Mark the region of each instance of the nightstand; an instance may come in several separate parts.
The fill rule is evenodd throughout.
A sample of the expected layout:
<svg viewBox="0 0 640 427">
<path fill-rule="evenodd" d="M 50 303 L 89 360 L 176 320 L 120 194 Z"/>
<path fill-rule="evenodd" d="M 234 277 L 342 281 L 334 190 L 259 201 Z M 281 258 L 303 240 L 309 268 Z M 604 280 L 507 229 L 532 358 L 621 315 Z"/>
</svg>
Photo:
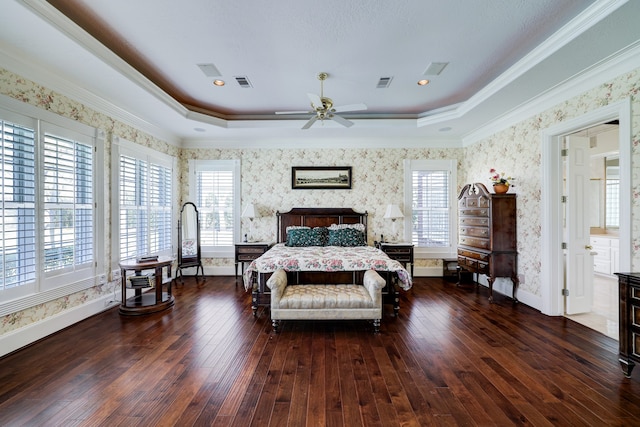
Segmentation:
<svg viewBox="0 0 640 427">
<path fill-rule="evenodd" d="M 443 266 L 443 279 L 450 281 L 458 281 L 459 272 L 458 259 L 456 258 L 442 258 Z"/>
<path fill-rule="evenodd" d="M 414 263 L 414 245 L 410 243 L 391 243 L 385 242 L 380 244 L 380 249 L 388 255 L 392 259 L 404 264 L 407 269 L 409 263 L 411 267 L 411 277 L 413 277 Z"/>
<path fill-rule="evenodd" d="M 244 263 L 253 261 L 259 257 L 272 247 L 274 243 L 262 242 L 252 242 L 244 243 L 235 243 L 235 277 L 236 283 L 238 278 L 238 264 L 241 263 L 241 275 L 244 271 Z"/>
</svg>

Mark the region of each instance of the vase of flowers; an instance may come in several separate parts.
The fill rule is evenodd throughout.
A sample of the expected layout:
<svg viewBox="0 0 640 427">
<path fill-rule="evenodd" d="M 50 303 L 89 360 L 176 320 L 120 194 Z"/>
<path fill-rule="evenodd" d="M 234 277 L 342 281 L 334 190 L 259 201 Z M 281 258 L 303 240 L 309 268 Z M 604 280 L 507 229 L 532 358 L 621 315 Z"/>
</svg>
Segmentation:
<svg viewBox="0 0 640 427">
<path fill-rule="evenodd" d="M 509 181 L 513 178 L 509 177 L 505 177 L 505 173 L 498 173 L 494 168 L 490 168 L 490 180 L 492 181 L 494 192 L 497 194 L 502 194 L 508 192 L 510 185 L 511 185 Z"/>
</svg>

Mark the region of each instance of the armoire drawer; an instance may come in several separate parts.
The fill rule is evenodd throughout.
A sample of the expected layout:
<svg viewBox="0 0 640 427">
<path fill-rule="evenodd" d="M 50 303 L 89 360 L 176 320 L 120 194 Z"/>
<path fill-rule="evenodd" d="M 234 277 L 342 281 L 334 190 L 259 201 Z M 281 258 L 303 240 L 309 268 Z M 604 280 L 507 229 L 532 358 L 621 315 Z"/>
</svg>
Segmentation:
<svg viewBox="0 0 640 427">
<path fill-rule="evenodd" d="M 470 208 L 475 207 L 479 207 L 484 208 L 489 207 L 490 203 L 489 199 L 481 197 L 480 198 L 476 198 L 460 199 L 459 202 L 459 207 L 461 208 L 466 207 Z"/>
<path fill-rule="evenodd" d="M 489 274 L 489 265 L 488 263 L 469 258 L 458 256 L 458 265 L 462 268 L 468 271 L 476 272 L 482 274 Z"/>
<path fill-rule="evenodd" d="M 474 237 L 489 238 L 489 229 L 486 227 L 472 227 L 460 226 L 459 231 L 460 235 L 465 236 Z"/>
<path fill-rule="evenodd" d="M 460 209 L 459 213 L 461 217 L 489 217 L 489 209 L 487 208 L 463 208 L 465 209 Z"/>
<path fill-rule="evenodd" d="M 483 226 L 487 227 L 489 224 L 489 219 L 486 217 L 461 217 L 459 221 L 459 225 L 470 226 Z"/>
<path fill-rule="evenodd" d="M 487 237 L 487 239 L 477 237 L 459 236 L 459 244 L 462 245 L 470 246 L 482 249 L 489 249 L 490 245 L 490 241 Z"/>
<path fill-rule="evenodd" d="M 458 255 L 479 260 L 481 261 L 488 262 L 489 260 L 489 254 L 480 252 L 477 252 L 459 248 L 458 251 Z"/>
</svg>

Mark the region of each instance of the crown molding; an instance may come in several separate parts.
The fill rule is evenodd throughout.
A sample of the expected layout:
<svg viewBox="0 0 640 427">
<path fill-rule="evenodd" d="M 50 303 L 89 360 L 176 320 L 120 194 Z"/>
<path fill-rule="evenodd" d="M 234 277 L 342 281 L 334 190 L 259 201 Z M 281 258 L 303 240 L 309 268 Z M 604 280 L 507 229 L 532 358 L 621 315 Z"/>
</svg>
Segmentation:
<svg viewBox="0 0 640 427">
<path fill-rule="evenodd" d="M 518 78 L 629 1 L 627 0 L 599 0 L 534 49 L 527 55 L 465 102 L 420 114 L 418 119 L 411 119 L 418 128 L 452 120 L 462 118 Z M 17 0 L 43 19 L 142 89 L 176 112 L 182 118 L 212 125 L 224 129 L 239 129 L 251 127 L 252 120 L 231 120 L 200 113 L 181 104 L 111 51 L 51 5 L 45 0 Z M 104 100 L 77 86 L 44 72 L 36 73 L 26 67 L 22 67 L 16 72 L 40 82 L 122 122 L 176 144 L 177 137 L 163 129 Z M 286 127 L 282 120 L 263 120 L 259 122 L 268 127 Z M 469 133 L 465 139 L 473 139 Z"/>
<path fill-rule="evenodd" d="M 528 54 L 493 81 L 473 96 L 462 106 L 463 114 L 475 108 L 516 80 L 572 41 L 626 3 L 629 0 L 607 0 L 598 1 L 588 8 L 535 48 Z"/>
<path fill-rule="evenodd" d="M 187 109 L 139 72 L 72 21 L 45 0 L 21 0 L 21 2 L 46 21 L 81 46 L 129 79 L 134 83 L 152 95 L 184 117 L 186 116 Z"/>
<path fill-rule="evenodd" d="M 266 137 L 257 139 L 242 138 L 198 139 L 183 139 L 182 144 L 182 149 L 313 149 L 405 149 L 462 148 L 462 142 L 458 139 L 452 139 L 426 140 L 422 138 L 400 138 L 394 139 L 386 138 L 351 137 L 345 138 L 325 137 L 311 138 L 305 137 L 304 142 L 298 137 Z"/>
<path fill-rule="evenodd" d="M 527 72 L 559 50 L 626 3 L 629 0 L 603 0 L 595 3 L 584 11 L 539 45 L 523 58 L 479 91 L 466 101 L 459 104 L 453 109 L 440 114 L 436 113 L 416 120 L 418 127 L 429 125 L 449 120 L 462 118 L 466 114 L 476 108 Z"/>
<path fill-rule="evenodd" d="M 586 92 L 619 76 L 640 67 L 640 40 L 635 43 L 586 69 L 518 107 L 498 117 L 486 126 L 480 128 L 462 138 L 462 145 L 466 147 L 482 140 L 517 123 L 544 111 L 567 100 Z"/>
<path fill-rule="evenodd" d="M 6 50 L 0 50 L 0 62 L 4 68 L 37 84 L 61 94 L 122 123 L 140 130 L 174 145 L 178 145 L 179 141 L 178 136 L 149 122 L 98 96 L 81 86 L 64 79 L 53 73 L 47 72 L 45 67 L 41 64 L 27 61 L 22 57 Z"/>
</svg>

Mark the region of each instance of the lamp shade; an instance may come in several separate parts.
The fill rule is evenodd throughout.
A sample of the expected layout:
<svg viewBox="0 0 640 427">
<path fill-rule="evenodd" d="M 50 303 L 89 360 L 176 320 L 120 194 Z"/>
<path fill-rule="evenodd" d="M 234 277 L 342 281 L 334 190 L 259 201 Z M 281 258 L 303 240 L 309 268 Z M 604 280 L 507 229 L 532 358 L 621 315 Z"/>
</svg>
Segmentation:
<svg viewBox="0 0 640 427">
<path fill-rule="evenodd" d="M 384 216 L 385 219 L 392 219 L 403 218 L 404 216 L 401 211 L 398 205 L 394 204 L 389 204 L 387 207 L 386 212 Z"/>
<path fill-rule="evenodd" d="M 248 203 L 250 204 L 247 204 L 244 210 L 241 215 L 241 217 L 246 218 L 253 218 L 256 216 L 255 212 L 255 208 L 253 204 L 252 203 Z"/>
</svg>

